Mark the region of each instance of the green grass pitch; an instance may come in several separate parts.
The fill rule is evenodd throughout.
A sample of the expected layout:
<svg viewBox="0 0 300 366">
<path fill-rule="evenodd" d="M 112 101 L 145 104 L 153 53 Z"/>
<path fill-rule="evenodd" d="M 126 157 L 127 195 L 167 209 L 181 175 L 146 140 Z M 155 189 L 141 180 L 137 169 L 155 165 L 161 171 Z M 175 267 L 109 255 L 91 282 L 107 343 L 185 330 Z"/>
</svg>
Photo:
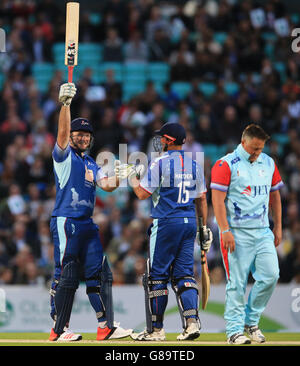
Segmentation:
<svg viewBox="0 0 300 366">
<path fill-rule="evenodd" d="M 140 342 L 134 341 L 129 337 L 116 340 L 100 341 L 96 341 L 96 333 L 82 333 L 83 339 L 77 342 L 48 342 L 48 333 L 0 333 L 0 346 L 56 346 L 120 346 L 135 346 L 144 345 L 171 346 L 227 346 L 232 347 L 232 345 L 226 345 L 226 337 L 224 333 L 202 333 L 198 339 L 191 341 L 176 341 L 177 333 L 167 333 L 165 342 Z M 265 344 L 259 345 L 263 347 L 270 345 L 271 346 L 284 346 L 289 345 L 300 346 L 300 333 L 284 333 L 278 332 L 276 333 L 265 333 L 267 341 Z M 249 346 L 256 345 L 257 347 L 257 343 L 252 342 Z"/>
</svg>

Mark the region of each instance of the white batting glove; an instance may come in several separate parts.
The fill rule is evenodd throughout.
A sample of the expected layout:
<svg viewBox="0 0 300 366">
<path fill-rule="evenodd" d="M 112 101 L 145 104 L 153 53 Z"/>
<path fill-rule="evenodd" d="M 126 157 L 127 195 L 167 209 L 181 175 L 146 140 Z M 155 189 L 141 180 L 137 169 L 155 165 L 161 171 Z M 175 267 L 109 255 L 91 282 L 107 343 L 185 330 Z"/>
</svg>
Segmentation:
<svg viewBox="0 0 300 366">
<path fill-rule="evenodd" d="M 201 248 L 201 250 L 203 250 L 206 252 L 208 252 L 211 246 L 213 239 L 213 235 L 211 230 L 204 225 L 203 224 L 202 232 L 201 234 L 198 230 L 197 233 L 196 239 L 198 244 Z"/>
<path fill-rule="evenodd" d="M 71 104 L 72 100 L 76 93 L 76 89 L 77 90 L 74 83 L 65 83 L 60 86 L 59 95 L 59 102 L 60 102 L 65 106 L 67 106 Z"/>
<path fill-rule="evenodd" d="M 135 176 L 139 179 L 143 174 L 145 170 L 144 166 L 141 164 L 136 165 L 132 164 L 121 164 L 120 160 L 115 160 L 114 166 L 114 172 L 117 178 L 121 180 L 128 178 L 130 179 L 131 178 Z"/>
</svg>

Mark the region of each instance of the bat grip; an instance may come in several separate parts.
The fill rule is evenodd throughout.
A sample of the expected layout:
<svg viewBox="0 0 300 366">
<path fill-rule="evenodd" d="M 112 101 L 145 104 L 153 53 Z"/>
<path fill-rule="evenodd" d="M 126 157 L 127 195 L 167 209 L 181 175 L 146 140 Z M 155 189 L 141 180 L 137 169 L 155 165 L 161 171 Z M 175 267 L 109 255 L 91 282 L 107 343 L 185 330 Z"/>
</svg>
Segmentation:
<svg viewBox="0 0 300 366">
<path fill-rule="evenodd" d="M 203 234 L 203 219 L 200 215 L 198 218 L 198 224 L 199 228 L 198 228 L 200 236 L 200 239 L 201 243 L 202 243 L 204 239 Z"/>
<path fill-rule="evenodd" d="M 68 66 L 68 83 L 72 83 L 73 77 L 73 72 L 74 66 Z"/>
</svg>

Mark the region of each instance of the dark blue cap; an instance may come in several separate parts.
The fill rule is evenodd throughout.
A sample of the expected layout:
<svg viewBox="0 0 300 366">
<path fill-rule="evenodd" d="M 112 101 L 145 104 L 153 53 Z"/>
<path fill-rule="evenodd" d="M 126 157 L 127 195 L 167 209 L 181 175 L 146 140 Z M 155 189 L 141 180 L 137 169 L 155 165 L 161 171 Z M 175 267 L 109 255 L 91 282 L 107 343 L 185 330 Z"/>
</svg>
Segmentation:
<svg viewBox="0 0 300 366">
<path fill-rule="evenodd" d="M 93 133 L 93 128 L 89 120 L 84 118 L 77 118 L 71 121 L 71 132 L 76 131 L 83 131 L 90 132 L 92 135 Z"/>
<path fill-rule="evenodd" d="M 168 139 L 173 140 L 174 144 L 179 145 L 180 145 L 184 144 L 186 137 L 186 133 L 184 127 L 178 123 L 174 123 L 170 122 L 163 125 L 160 130 L 158 130 L 154 131 L 155 135 L 157 135 L 168 138 Z"/>
</svg>

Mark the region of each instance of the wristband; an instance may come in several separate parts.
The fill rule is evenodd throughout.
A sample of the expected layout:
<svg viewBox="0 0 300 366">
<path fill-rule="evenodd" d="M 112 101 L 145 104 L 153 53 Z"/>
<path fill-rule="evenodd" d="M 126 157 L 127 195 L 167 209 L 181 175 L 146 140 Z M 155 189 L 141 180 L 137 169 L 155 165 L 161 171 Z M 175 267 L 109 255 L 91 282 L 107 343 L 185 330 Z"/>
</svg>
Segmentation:
<svg viewBox="0 0 300 366">
<path fill-rule="evenodd" d="M 231 231 L 230 228 L 229 229 L 222 231 L 221 234 L 223 234 Z"/>
</svg>

